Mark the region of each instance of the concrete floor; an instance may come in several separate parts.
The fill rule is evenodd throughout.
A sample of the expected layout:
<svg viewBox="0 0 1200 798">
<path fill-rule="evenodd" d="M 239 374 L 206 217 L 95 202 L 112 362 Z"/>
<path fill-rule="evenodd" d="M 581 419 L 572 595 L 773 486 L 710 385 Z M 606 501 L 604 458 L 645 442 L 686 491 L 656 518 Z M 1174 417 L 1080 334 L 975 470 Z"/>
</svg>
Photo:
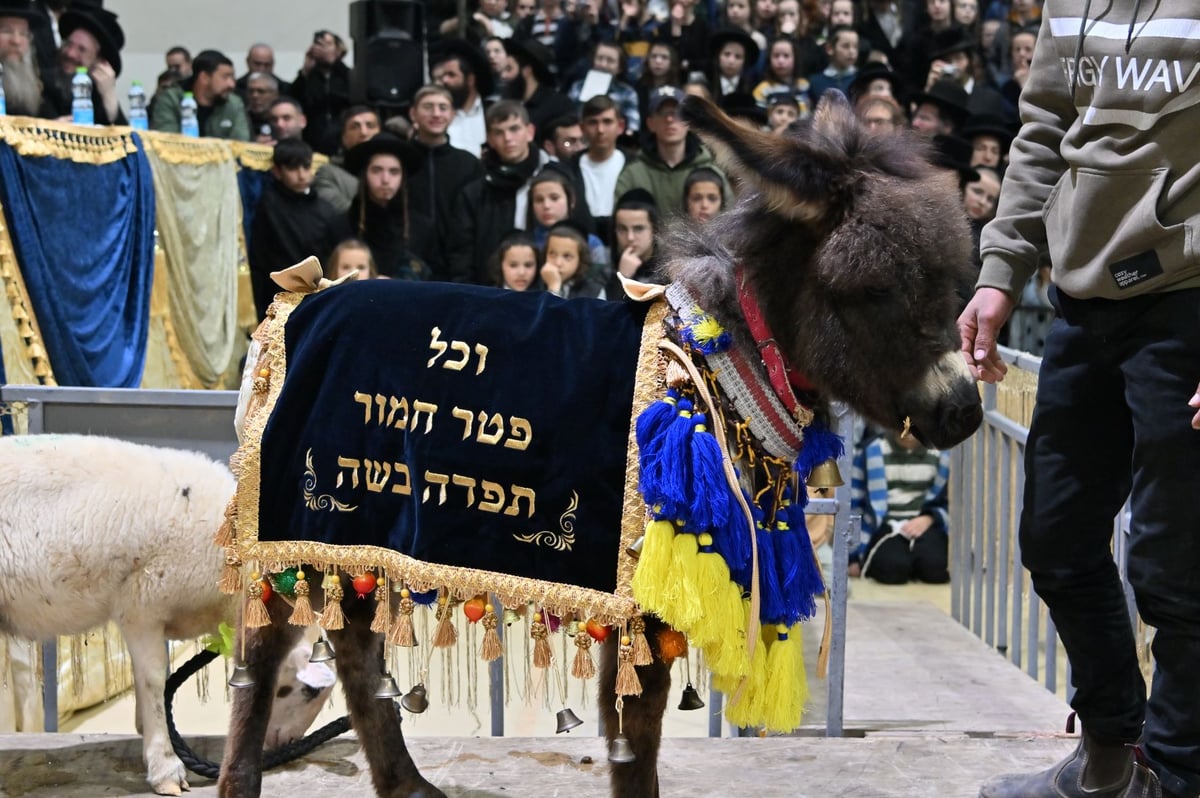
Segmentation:
<svg viewBox="0 0 1200 798">
<path fill-rule="evenodd" d="M 669 710 L 660 773 L 663 798 L 670 796 L 851 796 L 855 798 L 976 795 L 979 783 L 995 773 L 1044 767 L 1071 750 L 1075 740 L 1059 734 L 1069 708 L 947 616 L 948 592 L 942 588 L 891 590 L 856 580 L 849 605 L 845 705 L 846 739 L 823 738 L 825 683 L 814 680 L 805 726 L 792 737 L 706 739 L 707 713 Z M 506 712 L 506 738 L 479 737 L 487 728 L 486 689 L 475 712 L 463 704 L 405 720 L 406 737 L 423 774 L 454 798 L 514 795 L 584 798 L 606 795 L 607 766 L 603 742 L 595 736 L 551 736 L 554 708 L 513 706 Z M 114 702 L 78 725 L 94 726 L 101 715 L 111 716 L 107 734 L 0 735 L 0 797 L 150 796 L 143 780 L 139 741 L 131 735 L 132 709 Z M 316 789 L 328 796 L 371 795 L 370 777 L 351 737 L 326 744 L 303 760 L 265 775 L 264 796 L 290 796 Z M 199 714 L 181 707 L 187 688 L 180 694 L 179 730 L 211 759 L 219 759 L 224 708 L 210 705 Z M 573 708 L 588 723 L 579 730 L 595 730 L 595 709 L 580 698 Z M 211 782 L 196 777 L 191 796 L 215 796 Z M 340 711 L 336 702 L 326 713 L 332 716 Z"/>
</svg>

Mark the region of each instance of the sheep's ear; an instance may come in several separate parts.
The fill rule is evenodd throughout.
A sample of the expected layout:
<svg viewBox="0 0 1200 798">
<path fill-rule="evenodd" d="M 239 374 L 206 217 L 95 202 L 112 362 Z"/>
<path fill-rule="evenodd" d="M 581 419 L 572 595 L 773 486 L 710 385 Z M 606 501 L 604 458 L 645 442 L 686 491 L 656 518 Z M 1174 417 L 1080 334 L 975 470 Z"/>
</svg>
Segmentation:
<svg viewBox="0 0 1200 798">
<path fill-rule="evenodd" d="M 748 182 L 762 193 L 772 211 L 790 219 L 808 221 L 819 219 L 827 213 L 830 182 L 845 170 L 845 155 L 835 147 L 825 146 L 830 142 L 813 139 L 832 139 L 837 133 L 832 129 L 845 120 L 840 113 L 831 109 L 824 125 L 830 130 L 829 134 L 814 136 L 779 136 L 751 129 L 734 121 L 710 101 L 696 97 L 687 97 L 683 105 L 684 115 L 691 127 L 712 150 L 717 160 L 730 174 Z M 818 127 L 811 132 L 823 132 Z"/>
</svg>

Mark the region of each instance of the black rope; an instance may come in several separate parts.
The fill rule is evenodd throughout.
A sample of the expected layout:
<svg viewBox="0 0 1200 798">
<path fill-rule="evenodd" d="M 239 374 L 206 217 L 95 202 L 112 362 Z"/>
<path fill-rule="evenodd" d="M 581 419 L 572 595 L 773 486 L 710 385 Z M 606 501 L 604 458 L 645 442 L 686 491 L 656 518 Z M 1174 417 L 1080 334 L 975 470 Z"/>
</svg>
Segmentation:
<svg viewBox="0 0 1200 798">
<path fill-rule="evenodd" d="M 217 780 L 220 770 L 219 763 L 204 759 L 190 748 L 176 729 L 173 717 L 172 706 L 174 694 L 185 681 L 215 659 L 219 654 L 208 650 L 202 650 L 169 676 L 166 682 L 164 697 L 166 720 L 172 747 L 187 769 L 203 777 Z M 264 757 L 263 770 L 269 770 L 308 754 L 322 744 L 348 731 L 351 727 L 349 716 L 344 716 L 329 723 L 303 738 L 267 752 Z"/>
</svg>

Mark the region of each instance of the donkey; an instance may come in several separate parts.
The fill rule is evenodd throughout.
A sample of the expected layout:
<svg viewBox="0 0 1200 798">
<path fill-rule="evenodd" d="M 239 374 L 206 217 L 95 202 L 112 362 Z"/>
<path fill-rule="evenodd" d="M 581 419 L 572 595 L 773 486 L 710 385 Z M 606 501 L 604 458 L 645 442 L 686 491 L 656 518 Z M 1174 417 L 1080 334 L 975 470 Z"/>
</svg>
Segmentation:
<svg viewBox="0 0 1200 798">
<path fill-rule="evenodd" d="M 982 420 L 979 392 L 958 351 L 954 325 L 958 309 L 956 294 L 969 260 L 969 236 L 955 177 L 931 167 L 924 144 L 906 134 L 877 139 L 861 128 L 843 97 L 833 92 L 810 120 L 780 138 L 742 127 L 704 100 L 688 99 L 684 116 L 743 187 L 738 205 L 702 228 L 679 226 L 663 239 L 669 276 L 731 333 L 734 348 L 756 354 L 769 343 L 760 332 L 764 322 L 788 367 L 804 376 L 802 392 L 819 408 L 830 399 L 843 400 L 872 421 L 893 429 L 904 427 L 926 444 L 945 449 L 971 436 Z M 444 794 L 422 777 L 404 746 L 400 720 L 392 702 L 375 699 L 383 637 L 368 630 L 367 603 L 344 599 L 345 628 L 329 632 L 354 725 L 369 762 L 376 792 L 387 798 L 434 798 Z M 246 630 L 246 663 L 261 683 L 238 693 L 218 789 L 223 798 L 257 796 L 261 789 L 260 756 L 274 668 L 300 630 L 283 622 L 288 610 L 276 600 L 267 607 L 272 624 Z M 636 760 L 611 767 L 611 793 L 619 798 L 658 796 L 656 765 L 669 686 L 669 668 L 658 655 L 660 621 L 647 616 L 647 638 L 655 654 L 654 663 L 636 668 L 643 691 L 636 701 L 625 701 L 621 723 Z M 610 742 L 617 733 L 617 644 L 603 644 L 599 702 Z M 746 320 L 745 294 L 757 296 L 759 330 Z"/>
</svg>

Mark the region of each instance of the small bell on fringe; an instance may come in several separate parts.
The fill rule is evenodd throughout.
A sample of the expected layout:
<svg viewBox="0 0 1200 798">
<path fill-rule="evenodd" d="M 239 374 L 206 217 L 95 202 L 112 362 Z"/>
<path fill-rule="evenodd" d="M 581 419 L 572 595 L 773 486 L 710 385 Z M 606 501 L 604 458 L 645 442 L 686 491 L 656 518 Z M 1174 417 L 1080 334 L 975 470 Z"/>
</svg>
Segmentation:
<svg viewBox="0 0 1200 798">
<path fill-rule="evenodd" d="M 376 690 L 373 696 L 380 699 L 392 699 L 402 695 L 401 694 L 395 681 L 390 674 L 384 673 L 381 677 Z"/>
<path fill-rule="evenodd" d="M 636 761 L 636 757 L 633 752 L 632 747 L 627 737 L 623 733 L 619 733 L 609 742 L 608 753 L 608 759 L 611 763 L 618 764 L 630 763 Z"/>
<path fill-rule="evenodd" d="M 314 643 L 309 660 L 310 663 L 317 663 L 331 661 L 335 659 L 335 653 L 330 643 L 324 637 Z"/>
<path fill-rule="evenodd" d="M 582 725 L 583 721 L 569 708 L 565 707 L 557 712 L 557 724 L 556 733 L 559 734 L 567 732 Z"/>
<path fill-rule="evenodd" d="M 811 488 L 831 488 L 840 487 L 845 484 L 836 460 L 830 459 L 814 466 L 807 480 L 807 486 Z"/>
<path fill-rule="evenodd" d="M 686 711 L 697 710 L 705 707 L 706 705 L 698 692 L 689 681 L 683 691 L 680 703 L 678 709 Z"/>
<path fill-rule="evenodd" d="M 426 689 L 423 683 L 419 683 L 401 698 L 400 703 L 402 708 L 414 714 L 419 714 L 424 713 L 427 709 L 429 704 Z"/>
<path fill-rule="evenodd" d="M 235 688 L 245 688 L 253 686 L 255 682 L 249 671 L 248 665 L 240 664 L 235 666 L 232 674 L 228 682 L 229 686 Z"/>
</svg>

